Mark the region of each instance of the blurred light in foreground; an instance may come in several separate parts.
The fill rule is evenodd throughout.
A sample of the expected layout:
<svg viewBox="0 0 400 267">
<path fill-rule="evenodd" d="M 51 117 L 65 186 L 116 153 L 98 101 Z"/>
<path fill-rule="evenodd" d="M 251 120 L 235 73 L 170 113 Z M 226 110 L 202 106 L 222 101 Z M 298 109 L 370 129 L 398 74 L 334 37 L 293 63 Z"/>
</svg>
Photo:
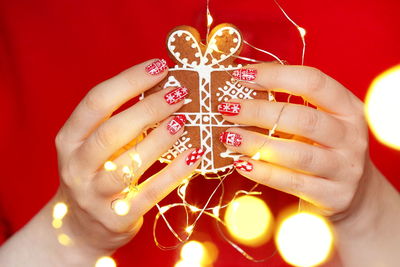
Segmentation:
<svg viewBox="0 0 400 267">
<path fill-rule="evenodd" d="M 104 256 L 106 257 L 102 257 L 98 259 L 95 265 L 95 267 L 116 267 L 116 264 L 114 260 L 110 257 Z"/>
<path fill-rule="evenodd" d="M 331 229 L 326 220 L 318 216 L 307 213 L 298 213 L 285 219 L 280 225 L 276 235 L 276 240 L 277 247 L 284 260 L 290 264 L 297 266 L 305 267 L 318 265 L 324 262 L 329 257 L 333 244 L 333 234 Z"/>
<path fill-rule="evenodd" d="M 225 215 L 225 223 L 230 234 L 240 243 L 252 246 L 257 246 L 263 244 L 270 238 L 271 226 L 273 218 L 271 213 L 264 201 L 256 197 L 246 195 L 248 196 L 243 196 L 236 199 L 228 205 Z"/>
<path fill-rule="evenodd" d="M 398 102 L 400 98 L 400 65 L 392 68 L 379 75 L 372 83 L 367 94 L 366 99 L 365 111 L 369 125 L 371 130 L 378 140 L 388 146 L 398 149 L 400 149 L 400 105 Z"/>
<path fill-rule="evenodd" d="M 115 213 L 120 216 L 123 216 L 127 215 L 130 209 L 130 206 L 127 200 L 123 199 L 117 199 L 113 204 L 113 208 Z"/>
<path fill-rule="evenodd" d="M 70 246 L 72 243 L 72 242 L 69 236 L 63 233 L 57 236 L 58 242 L 62 245 L 66 246 Z"/>
<path fill-rule="evenodd" d="M 175 267 L 202 267 L 201 263 L 197 263 L 189 262 L 182 260 L 178 261 L 174 266 Z"/>
<path fill-rule="evenodd" d="M 57 202 L 59 203 L 56 203 L 53 209 L 53 219 L 56 220 L 62 220 L 67 213 L 68 212 L 68 208 L 66 204 L 62 202 Z"/>
<path fill-rule="evenodd" d="M 58 229 L 62 227 L 62 220 L 58 219 L 54 219 L 52 222 L 52 226 L 56 229 Z"/>
<path fill-rule="evenodd" d="M 107 161 L 106 163 L 105 161 L 104 168 L 107 171 L 113 171 L 117 169 L 117 165 L 115 163 L 111 161 Z"/>
<path fill-rule="evenodd" d="M 181 259 L 186 262 L 198 263 L 202 262 L 205 256 L 205 247 L 200 242 L 196 241 L 190 241 L 183 245 L 183 246 L 181 250 Z"/>
</svg>

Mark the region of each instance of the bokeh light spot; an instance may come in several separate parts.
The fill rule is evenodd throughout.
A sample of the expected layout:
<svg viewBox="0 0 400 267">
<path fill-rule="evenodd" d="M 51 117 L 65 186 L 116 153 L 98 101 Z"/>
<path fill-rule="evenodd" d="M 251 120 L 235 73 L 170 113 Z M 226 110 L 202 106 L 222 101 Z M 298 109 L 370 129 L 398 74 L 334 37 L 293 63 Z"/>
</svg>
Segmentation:
<svg viewBox="0 0 400 267">
<path fill-rule="evenodd" d="M 59 203 L 56 203 L 53 209 L 53 219 L 58 220 L 62 220 L 67 213 L 68 212 L 68 208 L 66 204 L 62 202 L 57 202 Z"/>
<path fill-rule="evenodd" d="M 96 261 L 95 267 L 116 267 L 116 263 L 115 263 L 114 259 L 110 258 L 112 257 L 105 256 L 100 258 Z"/>
<path fill-rule="evenodd" d="M 386 71 L 375 78 L 370 87 L 365 100 L 365 110 L 367 119 L 372 132 L 381 143 L 396 149 L 400 149 L 400 106 L 398 102 L 400 98 L 400 64 Z"/>
<path fill-rule="evenodd" d="M 191 263 L 195 264 L 198 263 L 200 264 L 204 259 L 206 253 L 205 248 L 202 243 L 193 240 L 188 242 L 184 244 L 181 250 L 181 258 L 183 262 Z"/>
<path fill-rule="evenodd" d="M 298 213 L 285 219 L 280 225 L 276 235 L 276 245 L 283 259 L 291 265 L 305 267 L 318 265 L 324 262 L 329 257 L 333 244 L 333 234 L 331 228 L 326 220 L 321 217 L 307 213 Z"/>
<path fill-rule="evenodd" d="M 117 199 L 113 204 L 113 208 L 115 213 L 120 216 L 123 216 L 127 215 L 130 209 L 130 205 L 127 200 L 121 199 Z"/>
<path fill-rule="evenodd" d="M 225 215 L 225 221 L 229 233 L 239 242 L 251 246 L 257 246 L 266 242 L 270 236 L 270 231 L 273 219 L 272 215 L 268 207 L 263 200 L 253 196 L 243 196 L 234 200 L 227 208 Z"/>
</svg>

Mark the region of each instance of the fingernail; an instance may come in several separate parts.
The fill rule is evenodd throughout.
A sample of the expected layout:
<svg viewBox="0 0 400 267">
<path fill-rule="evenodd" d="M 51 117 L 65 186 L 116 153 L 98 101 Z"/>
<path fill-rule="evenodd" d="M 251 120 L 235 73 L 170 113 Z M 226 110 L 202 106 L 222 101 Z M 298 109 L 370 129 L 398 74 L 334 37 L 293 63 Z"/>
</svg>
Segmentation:
<svg viewBox="0 0 400 267">
<path fill-rule="evenodd" d="M 239 69 L 233 71 L 232 75 L 236 80 L 245 81 L 252 81 L 256 79 L 257 74 L 257 70 L 255 69 Z"/>
<path fill-rule="evenodd" d="M 243 139 L 242 136 L 236 133 L 225 131 L 220 134 L 220 141 L 225 144 L 237 147 L 241 145 Z"/>
<path fill-rule="evenodd" d="M 253 169 L 253 164 L 247 161 L 241 160 L 236 160 L 238 161 L 234 161 L 234 163 L 233 163 L 236 169 L 241 170 L 248 172 L 252 171 Z"/>
<path fill-rule="evenodd" d="M 196 162 L 202 157 L 205 152 L 203 149 L 199 148 L 198 148 L 192 152 L 187 156 L 186 160 L 186 164 L 189 166 L 193 165 Z"/>
<path fill-rule="evenodd" d="M 234 116 L 238 114 L 239 114 L 241 107 L 240 103 L 227 102 L 223 102 L 218 105 L 218 110 L 221 114 L 230 116 Z"/>
<path fill-rule="evenodd" d="M 179 87 L 171 91 L 164 95 L 164 99 L 165 99 L 167 103 L 171 105 L 179 102 L 185 98 L 188 94 L 188 89 L 185 87 Z"/>
<path fill-rule="evenodd" d="M 171 135 L 173 135 L 177 133 L 184 125 L 186 121 L 186 119 L 185 115 L 178 115 L 174 117 L 174 119 L 169 122 L 167 126 L 167 129 Z"/>
<path fill-rule="evenodd" d="M 151 75 L 157 75 L 163 72 L 168 68 L 167 65 L 166 61 L 163 59 L 158 59 L 156 60 L 147 66 L 145 68 L 146 72 L 150 74 Z"/>
</svg>

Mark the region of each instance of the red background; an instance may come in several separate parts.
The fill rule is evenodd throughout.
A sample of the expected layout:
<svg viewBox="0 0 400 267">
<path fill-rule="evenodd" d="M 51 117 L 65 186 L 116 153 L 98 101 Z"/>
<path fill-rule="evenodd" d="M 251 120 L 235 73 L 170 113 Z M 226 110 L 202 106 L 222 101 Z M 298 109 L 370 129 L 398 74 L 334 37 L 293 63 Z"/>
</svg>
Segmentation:
<svg viewBox="0 0 400 267">
<path fill-rule="evenodd" d="M 79 101 L 91 87 L 124 69 L 150 58 L 166 57 L 165 40 L 166 34 L 175 26 L 185 24 L 196 27 L 205 36 L 205 1 L 188 1 L 180 0 L 166 1 L 40 0 L 35 1 L 19 0 L 2 0 L 0 4 L 0 143 L 1 147 L 0 214 L 2 237 L 6 238 L 25 224 L 53 195 L 58 185 L 57 165 L 53 139 L 57 132 Z M 351 1 L 341 0 L 329 1 L 305 0 L 301 1 L 282 1 L 285 10 L 297 23 L 307 29 L 307 43 L 306 64 L 319 68 L 342 83 L 363 100 L 371 80 L 382 71 L 400 62 L 400 22 L 399 18 L 400 2 L 396 0 L 378 1 Z M 233 23 L 241 29 L 246 40 L 259 47 L 274 52 L 294 65 L 300 63 L 301 45 L 296 29 L 287 22 L 271 0 L 225 1 L 211 0 L 211 10 L 216 24 L 224 22 Z M 151 233 L 154 210 L 146 215 L 144 228 L 132 242 L 117 252 L 115 256 L 119 266 L 172 266 L 177 259 L 178 251 L 161 251 L 153 243 Z M 220 255 L 215 266 L 283 266 L 277 254 L 264 264 L 252 264 L 246 260 L 219 237 L 217 230 L 211 220 L 203 217 L 194 237 L 201 240 L 211 240 L 218 245 Z M 396 187 L 400 189 L 400 182 L 398 178 L 400 153 L 385 147 L 371 139 L 371 156 L 378 167 Z M 264 188 L 264 198 L 276 214 L 296 198 Z M 229 179 L 228 193 L 238 188 L 248 189 L 252 184 L 239 177 Z M 200 181 L 193 191 L 193 199 L 198 201 L 211 186 L 202 185 Z M 260 257 L 269 255 L 274 248 L 267 246 L 252 251 Z M 266 56 L 245 48 L 243 55 L 255 58 L 269 60 Z M 164 241 L 174 241 L 165 231 L 161 236 Z"/>
</svg>

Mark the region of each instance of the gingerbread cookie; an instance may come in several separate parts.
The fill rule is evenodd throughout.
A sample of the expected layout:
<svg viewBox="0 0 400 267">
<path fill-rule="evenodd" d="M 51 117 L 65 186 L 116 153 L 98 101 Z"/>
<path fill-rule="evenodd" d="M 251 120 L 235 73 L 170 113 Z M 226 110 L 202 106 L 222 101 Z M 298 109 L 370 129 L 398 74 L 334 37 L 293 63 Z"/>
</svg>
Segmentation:
<svg viewBox="0 0 400 267">
<path fill-rule="evenodd" d="M 205 152 L 197 171 L 202 174 L 213 174 L 230 170 L 233 166 L 233 158 L 237 157 L 220 142 L 220 138 L 237 145 L 240 141 L 235 135 L 224 133 L 227 128 L 234 126 L 232 124 L 224 120 L 221 114 L 233 114 L 238 111 L 234 103 L 218 105 L 224 102 L 234 102 L 234 99 L 271 99 L 269 93 L 257 91 L 242 86 L 231 75 L 243 66 L 234 63 L 235 57 L 240 53 L 242 46 L 242 36 L 238 29 L 230 24 L 220 24 L 213 29 L 207 38 L 207 44 L 201 43 L 199 31 L 189 26 L 178 26 L 171 31 L 167 38 L 167 46 L 170 56 L 176 64 L 174 67 L 170 68 L 168 76 L 157 86 L 146 92 L 148 94 L 168 87 L 175 86 L 188 88 L 185 104 L 175 115 L 186 115 L 185 131 L 173 147 L 164 154 L 160 160 L 168 162 L 174 159 L 179 153 L 192 147 L 202 148 Z M 251 79 L 250 75 L 256 75 L 250 71 L 249 73 L 240 72 L 242 80 Z M 240 125 L 234 125 L 236 127 L 248 127 Z"/>
</svg>

